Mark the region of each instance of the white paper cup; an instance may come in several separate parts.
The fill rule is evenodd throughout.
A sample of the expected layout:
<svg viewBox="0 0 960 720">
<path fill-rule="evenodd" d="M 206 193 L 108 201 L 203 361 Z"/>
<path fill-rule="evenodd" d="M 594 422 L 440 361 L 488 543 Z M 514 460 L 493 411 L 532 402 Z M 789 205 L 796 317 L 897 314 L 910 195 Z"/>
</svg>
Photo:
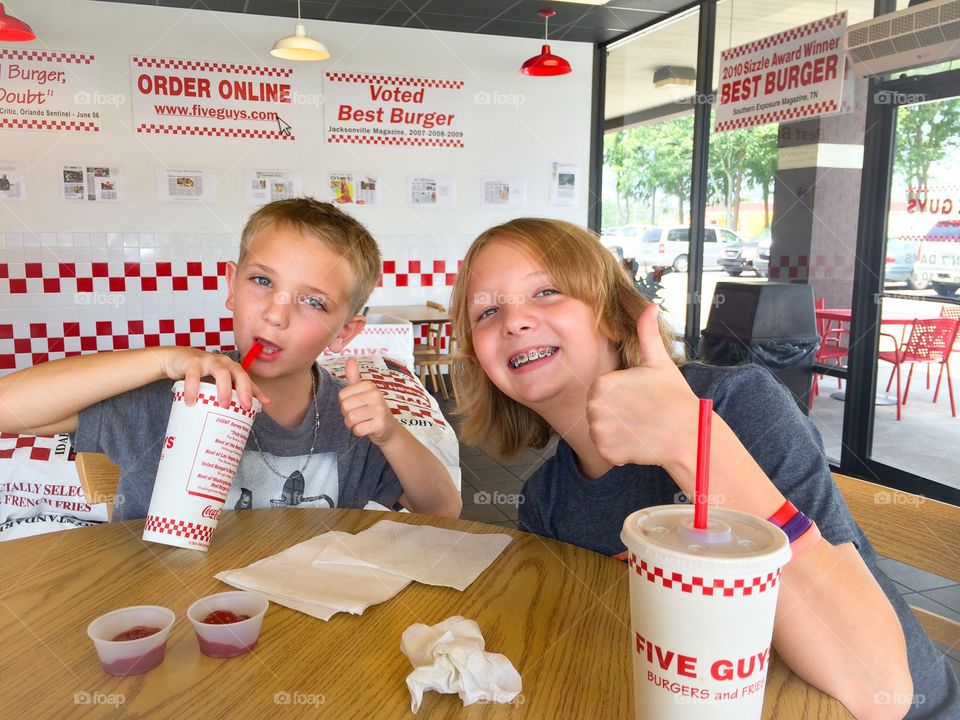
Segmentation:
<svg viewBox="0 0 960 720">
<path fill-rule="evenodd" d="M 88 625 L 87 633 L 93 641 L 103 668 L 108 674 L 124 676 L 145 673 L 158 665 L 164 660 L 166 643 L 175 618 L 174 613 L 167 608 L 159 606 L 133 606 L 112 611 L 97 618 Z M 157 631 L 145 637 L 128 640 L 114 640 L 119 634 L 130 631 L 135 628 L 149 628 Z"/>
<path fill-rule="evenodd" d="M 174 398 L 143 535 L 143 540 L 206 551 L 218 521 L 257 412 L 261 410 L 261 403 L 254 397 L 251 410 L 242 410 L 237 393 L 233 391 L 230 407 L 222 408 L 217 405 L 217 387 L 210 383 L 200 383 L 199 397 L 193 407 L 186 406 L 183 393 L 184 381 L 179 381 L 173 385 Z"/>
<path fill-rule="evenodd" d="M 787 536 L 771 523 L 750 515 L 730 510 L 711 508 L 706 532 L 693 529 L 693 507 L 673 505 L 647 508 L 626 517 L 621 537 L 628 550 L 631 606 L 631 649 L 634 671 L 635 717 L 644 720 L 756 720 L 761 714 L 781 569 L 791 557 Z"/>
<path fill-rule="evenodd" d="M 187 611 L 187 615 L 194 627 L 201 652 L 209 657 L 220 658 L 234 657 L 250 651 L 256 646 L 264 616 L 269 604 L 266 597 L 257 593 L 246 591 L 229 591 L 204 597 L 193 603 Z M 218 611 L 229 611 L 238 616 L 249 616 L 237 622 L 222 624 L 211 624 L 202 622 L 209 614 Z"/>
</svg>

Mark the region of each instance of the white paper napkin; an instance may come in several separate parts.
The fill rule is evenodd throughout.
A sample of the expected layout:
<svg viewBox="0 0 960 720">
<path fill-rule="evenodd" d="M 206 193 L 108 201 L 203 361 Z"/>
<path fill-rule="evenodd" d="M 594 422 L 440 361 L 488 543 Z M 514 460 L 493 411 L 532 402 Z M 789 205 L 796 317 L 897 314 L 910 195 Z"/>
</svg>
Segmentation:
<svg viewBox="0 0 960 720">
<path fill-rule="evenodd" d="M 353 564 L 341 565 L 315 566 L 311 561 L 322 550 L 336 546 L 355 536 L 345 532 L 330 531 L 293 546 L 276 555 L 262 559 L 244 568 L 220 572 L 214 577 L 234 587 L 261 592 L 277 603 L 325 620 L 340 611 L 360 614 L 368 607 L 393 597 L 410 582 L 407 578 L 370 567 Z"/>
<path fill-rule="evenodd" d="M 414 525 L 387 520 L 382 520 L 362 532 L 348 537 L 341 542 L 325 546 L 313 560 L 314 566 L 345 565 L 374 568 L 426 584 L 452 587 L 462 591 L 472 583 L 502 552 L 512 538 L 505 534 L 477 534 L 420 525 Z"/>
<path fill-rule="evenodd" d="M 485 643 L 477 622 L 458 616 L 454 616 L 435 625 L 413 624 L 402 634 L 401 649 L 409 658 L 414 669 L 405 679 L 411 695 L 411 710 L 416 714 L 422 702 L 423 693 L 428 690 L 444 693 L 458 693 L 465 707 L 482 700 L 506 703 L 512 701 L 522 690 L 521 677 L 508 658 L 503 655 L 484 651 Z"/>
</svg>

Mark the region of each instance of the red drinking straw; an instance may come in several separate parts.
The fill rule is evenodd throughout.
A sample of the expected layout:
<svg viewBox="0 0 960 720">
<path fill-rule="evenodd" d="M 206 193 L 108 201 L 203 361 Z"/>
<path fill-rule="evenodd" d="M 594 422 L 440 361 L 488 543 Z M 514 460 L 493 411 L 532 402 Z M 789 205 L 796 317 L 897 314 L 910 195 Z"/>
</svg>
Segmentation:
<svg viewBox="0 0 960 720">
<path fill-rule="evenodd" d="M 249 368 L 259 355 L 263 348 L 263 347 L 258 341 L 254 341 L 250 348 L 241 361 L 241 365 L 245 371 L 250 369 Z"/>
<path fill-rule="evenodd" d="M 710 439 L 712 412 L 712 399 L 701 399 L 699 405 L 698 440 L 698 447 L 694 504 L 695 508 L 694 517 L 694 528 L 702 530 L 707 529 L 707 523 L 709 472 Z"/>
</svg>

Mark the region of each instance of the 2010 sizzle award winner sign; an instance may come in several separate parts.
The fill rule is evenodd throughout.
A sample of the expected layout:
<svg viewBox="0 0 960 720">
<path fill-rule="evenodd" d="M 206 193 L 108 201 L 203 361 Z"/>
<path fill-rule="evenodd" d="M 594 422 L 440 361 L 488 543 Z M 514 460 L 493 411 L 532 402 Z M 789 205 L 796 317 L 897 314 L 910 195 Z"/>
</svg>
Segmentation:
<svg viewBox="0 0 960 720">
<path fill-rule="evenodd" d="M 722 52 L 720 70 L 720 89 L 717 100 L 715 131 L 731 130 L 834 113 L 841 111 L 845 56 L 845 33 L 848 14 L 840 13 Z"/>
<path fill-rule="evenodd" d="M 295 140 L 293 129 L 283 118 L 295 99 L 292 68 L 286 68 L 133 56 L 131 60 L 131 73 L 134 125 L 137 133 L 198 136 L 233 137 L 278 140 Z"/>
<path fill-rule="evenodd" d="M 463 90 L 463 81 L 430 79 L 399 76 L 340 72 L 325 72 L 326 139 L 328 143 L 344 143 L 464 148 L 466 102 Z"/>
<path fill-rule="evenodd" d="M 93 54 L 0 48 L 0 128 L 40 130 L 98 132 L 100 128 L 100 112 L 96 106 L 109 97 L 96 92 L 95 58 Z"/>
</svg>

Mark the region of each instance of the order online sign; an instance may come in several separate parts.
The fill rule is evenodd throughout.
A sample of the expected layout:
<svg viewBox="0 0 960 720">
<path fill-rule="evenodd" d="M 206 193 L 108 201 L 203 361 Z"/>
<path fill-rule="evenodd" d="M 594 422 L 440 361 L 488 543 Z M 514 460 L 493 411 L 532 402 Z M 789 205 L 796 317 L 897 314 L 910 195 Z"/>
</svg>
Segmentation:
<svg viewBox="0 0 960 720">
<path fill-rule="evenodd" d="M 466 103 L 462 81 L 434 79 L 364 73 L 325 72 L 325 121 L 327 142 L 378 145 L 401 145 L 427 147 L 463 148 L 465 139 L 465 113 Z"/>
<path fill-rule="evenodd" d="M 717 99 L 715 131 L 719 132 L 836 113 L 842 110 L 845 67 L 845 33 L 848 14 L 840 13 L 722 52 L 720 70 L 720 86 Z"/>
<path fill-rule="evenodd" d="M 295 134 L 290 123 L 285 120 L 298 96 L 293 89 L 293 69 L 228 63 L 133 56 L 131 60 L 131 74 L 134 126 L 136 133 L 280 140 L 295 140 Z"/>
</svg>

